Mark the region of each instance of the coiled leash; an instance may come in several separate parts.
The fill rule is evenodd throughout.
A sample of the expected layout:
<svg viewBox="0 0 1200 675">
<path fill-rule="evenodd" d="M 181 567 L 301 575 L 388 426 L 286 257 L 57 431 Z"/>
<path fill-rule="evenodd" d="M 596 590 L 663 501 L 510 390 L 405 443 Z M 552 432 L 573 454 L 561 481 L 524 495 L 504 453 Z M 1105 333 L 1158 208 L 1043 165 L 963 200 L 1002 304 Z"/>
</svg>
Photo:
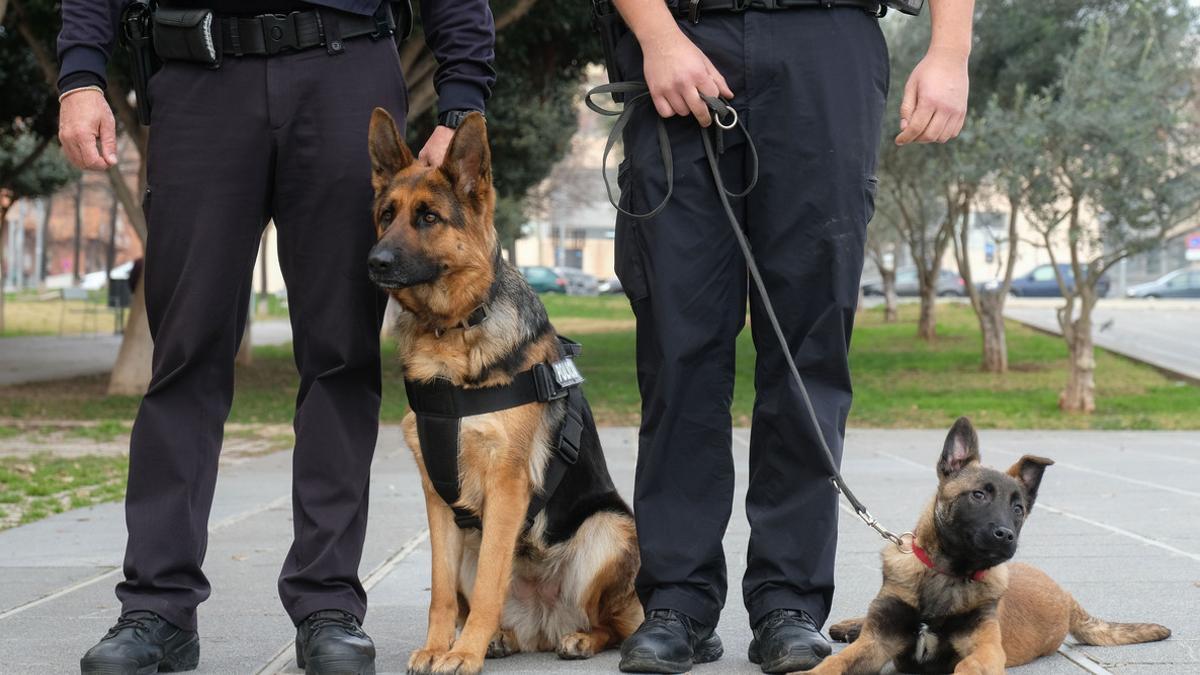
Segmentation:
<svg viewBox="0 0 1200 675">
<path fill-rule="evenodd" d="M 847 500 L 857 515 L 865 524 L 905 553 L 911 552 L 912 532 L 897 534 L 882 525 L 856 496 L 842 477 L 818 420 L 812 401 L 795 363 L 792 352 L 777 317 L 749 243 L 732 209 L 729 199 L 745 197 L 753 190 L 758 180 L 759 162 L 757 151 L 748 131 L 739 119 L 736 111 L 720 98 L 701 96 L 714 115 L 714 122 L 720 131 L 715 134 L 739 128 L 746 141 L 751 156 L 751 178 L 742 192 L 732 192 L 724 185 L 709 129 L 699 128 L 707 160 L 722 207 L 740 247 L 770 323 L 783 352 L 789 370 L 799 390 L 808 418 L 816 431 L 825 464 L 834 488 Z M 663 118 L 655 114 L 660 152 L 667 184 L 667 194 L 658 205 L 646 213 L 634 213 L 622 208 L 614 197 L 606 170 L 608 156 L 627 125 L 637 103 L 648 104 L 650 94 L 647 84 L 640 82 L 617 82 L 595 87 L 588 91 L 585 101 L 588 107 L 596 113 L 617 118 L 605 146 L 602 167 L 605 185 L 610 203 L 623 215 L 640 220 L 652 218 L 665 208 L 673 193 L 674 172 L 669 140 Z M 623 96 L 624 104 L 621 110 L 609 109 L 595 102 L 593 97 L 606 94 Z"/>
</svg>

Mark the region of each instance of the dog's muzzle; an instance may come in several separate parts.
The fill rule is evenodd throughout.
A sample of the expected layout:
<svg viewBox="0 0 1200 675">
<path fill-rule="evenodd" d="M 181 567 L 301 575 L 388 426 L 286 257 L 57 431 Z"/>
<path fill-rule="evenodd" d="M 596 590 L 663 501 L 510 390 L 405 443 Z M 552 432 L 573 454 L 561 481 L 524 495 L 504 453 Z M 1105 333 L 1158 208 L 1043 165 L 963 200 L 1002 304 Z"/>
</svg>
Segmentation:
<svg viewBox="0 0 1200 675">
<path fill-rule="evenodd" d="M 371 281 L 378 286 L 385 289 L 400 289 L 431 282 L 439 276 L 440 268 L 437 263 L 423 256 L 408 255 L 391 246 L 376 245 L 371 251 L 368 257 L 368 274 Z"/>
</svg>

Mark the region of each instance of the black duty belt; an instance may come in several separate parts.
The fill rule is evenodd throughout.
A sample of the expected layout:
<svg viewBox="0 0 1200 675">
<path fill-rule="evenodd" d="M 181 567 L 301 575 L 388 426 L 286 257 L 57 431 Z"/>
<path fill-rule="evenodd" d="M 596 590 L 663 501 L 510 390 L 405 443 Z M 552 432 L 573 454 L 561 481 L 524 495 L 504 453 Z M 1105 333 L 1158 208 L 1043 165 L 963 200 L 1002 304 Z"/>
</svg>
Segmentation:
<svg viewBox="0 0 1200 675">
<path fill-rule="evenodd" d="M 783 10 L 805 8 L 821 8 L 850 7 L 862 9 L 877 16 L 883 16 L 886 11 L 886 5 L 880 0 L 677 0 L 677 5 L 671 8 L 674 14 L 694 22 L 698 22 L 701 14 L 715 12 L 741 12 L 751 10 Z"/>
<path fill-rule="evenodd" d="M 253 55 L 273 55 L 287 50 L 298 51 L 325 45 L 332 52 L 342 52 L 341 40 L 364 36 L 377 39 L 394 35 L 396 25 L 388 2 L 383 2 L 375 17 L 318 9 L 280 14 L 271 14 L 248 17 L 228 16 L 218 17 L 223 54 L 236 56 Z"/>
<path fill-rule="evenodd" d="M 532 403 L 565 399 L 566 411 L 550 461 L 544 473 L 541 491 L 533 495 L 526 514 L 526 529 L 532 524 L 569 469 L 578 459 L 583 428 L 585 403 L 580 385 L 583 381 L 571 360 L 580 353 L 580 345 L 560 336 L 561 360 L 552 364 L 540 363 L 514 377 L 511 383 L 501 386 L 469 389 L 457 386 L 442 378 L 422 383 L 406 379 L 405 384 L 409 404 L 416 416 L 418 436 L 426 472 L 436 492 L 454 512 L 456 522 L 461 529 L 482 528 L 481 516 L 456 505 L 461 495 L 458 464 L 459 438 L 462 418 L 494 412 Z"/>
</svg>

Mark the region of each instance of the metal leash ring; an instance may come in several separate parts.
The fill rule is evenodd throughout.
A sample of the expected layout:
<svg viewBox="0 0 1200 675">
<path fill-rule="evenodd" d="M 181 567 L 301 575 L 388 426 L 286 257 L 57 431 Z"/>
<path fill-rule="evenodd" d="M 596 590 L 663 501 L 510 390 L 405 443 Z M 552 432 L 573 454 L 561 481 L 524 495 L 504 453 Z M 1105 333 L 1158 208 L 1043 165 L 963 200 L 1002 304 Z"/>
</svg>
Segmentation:
<svg viewBox="0 0 1200 675">
<path fill-rule="evenodd" d="M 726 106 L 725 111 L 729 113 L 731 120 L 727 123 L 722 120 L 720 112 L 714 111 L 713 119 L 720 128 L 727 131 L 733 129 L 738 123 L 738 112 L 731 106 Z"/>
</svg>

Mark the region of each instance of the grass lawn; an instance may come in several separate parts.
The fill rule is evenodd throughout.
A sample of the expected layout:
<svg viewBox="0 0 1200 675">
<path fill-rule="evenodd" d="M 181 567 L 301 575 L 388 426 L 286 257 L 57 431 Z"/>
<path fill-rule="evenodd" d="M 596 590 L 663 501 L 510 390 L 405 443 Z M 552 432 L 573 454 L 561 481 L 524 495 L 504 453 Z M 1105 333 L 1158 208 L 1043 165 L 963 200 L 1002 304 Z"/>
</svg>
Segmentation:
<svg viewBox="0 0 1200 675">
<path fill-rule="evenodd" d="M 881 310 L 869 310 L 859 315 L 851 355 L 856 396 L 850 424 L 862 427 L 924 428 L 948 426 L 957 415 L 968 414 L 984 428 L 1200 429 L 1200 387 L 1172 381 L 1155 370 L 1100 350 L 1097 354 L 1097 412 L 1090 416 L 1065 416 L 1057 410 L 1058 392 L 1066 378 L 1066 349 L 1061 339 L 1009 323 L 1010 373 L 998 376 L 979 372 L 979 331 L 969 307 L 947 304 L 939 307 L 939 339 L 931 345 L 914 338 L 916 306 L 902 306 L 900 323 L 884 324 Z M 601 424 L 637 424 L 639 403 L 634 366 L 634 337 L 631 311 L 622 296 L 587 298 L 549 296 L 545 298 L 552 317 L 565 333 L 585 344 L 580 366 L 588 380 L 586 390 Z M 137 397 L 106 397 L 104 375 L 0 388 L 0 418 L 129 421 L 136 411 Z M 296 379 L 289 346 L 256 347 L 254 366 L 239 369 L 231 422 L 286 424 L 291 421 Z M 754 351 L 748 330 L 739 338 L 733 415 L 736 425 L 748 425 L 752 408 Z M 393 344 L 385 346 L 385 388 L 382 415 L 384 422 L 397 423 L 405 412 L 404 391 Z"/>
<path fill-rule="evenodd" d="M 0 457 L 0 530 L 32 522 L 56 513 L 118 499 L 123 496 L 128 464 L 127 458 L 120 456 L 89 456 L 69 458 L 60 458 L 47 454 L 39 454 L 29 457 Z"/>
<path fill-rule="evenodd" d="M 31 293 L 7 293 L 4 305 L 4 331 L 0 334 L 0 338 L 45 335 L 60 335 L 74 335 L 100 333 L 112 333 L 115 327 L 113 311 L 107 308 L 105 297 L 102 292 L 92 292 L 90 303 L 81 300 L 63 301 L 52 293 L 41 296 Z"/>
</svg>

